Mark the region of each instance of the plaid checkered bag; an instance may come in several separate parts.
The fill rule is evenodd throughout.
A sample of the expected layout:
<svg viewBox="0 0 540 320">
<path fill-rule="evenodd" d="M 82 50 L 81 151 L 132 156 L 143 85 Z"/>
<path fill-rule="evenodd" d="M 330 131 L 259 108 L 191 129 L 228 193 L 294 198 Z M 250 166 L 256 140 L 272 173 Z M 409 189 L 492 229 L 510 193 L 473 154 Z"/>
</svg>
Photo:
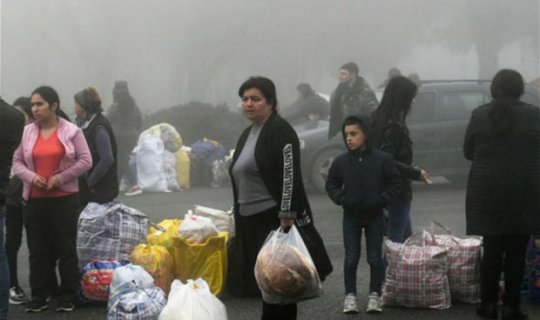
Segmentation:
<svg viewBox="0 0 540 320">
<path fill-rule="evenodd" d="M 433 235 L 426 231 L 422 231 L 413 235 L 403 244 L 393 242 L 389 240 L 385 240 L 386 253 L 389 264 L 387 270 L 385 283 L 383 288 L 382 303 L 386 306 L 400 306 L 414 308 L 447 309 L 451 304 L 451 298 L 448 277 L 448 249 L 440 246 L 436 245 Z"/>
<path fill-rule="evenodd" d="M 121 286 L 117 292 L 109 298 L 107 317 L 108 320 L 156 320 L 159 316 L 166 304 L 165 293 L 159 287 L 147 288 L 142 288 L 130 283 L 126 283 L 125 285 Z"/>
<path fill-rule="evenodd" d="M 480 302 L 480 289 L 479 285 L 481 250 L 482 242 L 481 238 L 477 238 L 471 237 L 462 239 L 453 235 L 452 231 L 437 222 L 433 222 L 431 226 L 431 230 L 434 234 L 437 227 L 443 230 L 445 234 L 435 234 L 435 240 L 438 245 L 445 247 L 449 249 L 449 266 L 448 275 L 451 294 L 453 302 L 469 303 L 474 304 Z"/>
<path fill-rule="evenodd" d="M 96 260 L 114 260 L 118 261 L 129 260 L 131 253 L 136 246 L 141 243 L 145 243 L 148 226 L 148 218 L 144 213 L 117 202 L 110 202 L 105 204 L 89 203 L 80 216 L 78 223 L 77 246 L 77 251 L 79 262 L 79 266 L 81 269 L 89 262 Z"/>
</svg>

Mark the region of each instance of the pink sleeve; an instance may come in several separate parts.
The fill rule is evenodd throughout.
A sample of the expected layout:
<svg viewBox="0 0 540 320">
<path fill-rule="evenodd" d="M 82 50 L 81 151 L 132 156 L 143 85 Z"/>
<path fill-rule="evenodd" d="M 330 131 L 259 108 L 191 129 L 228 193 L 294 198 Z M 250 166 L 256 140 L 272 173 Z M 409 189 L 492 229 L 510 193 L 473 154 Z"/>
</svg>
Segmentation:
<svg viewBox="0 0 540 320">
<path fill-rule="evenodd" d="M 23 136 L 23 139 L 14 153 L 13 157 L 12 170 L 13 174 L 19 178 L 25 183 L 31 184 L 36 174 L 36 173 L 30 170 L 25 162 L 24 157 L 23 144 L 25 140 Z"/>
<path fill-rule="evenodd" d="M 82 130 L 78 129 L 73 137 L 72 142 L 75 148 L 75 152 L 76 162 L 72 166 L 58 174 L 57 176 L 61 184 L 76 179 L 87 171 L 92 167 L 92 159 L 91 154 Z"/>
</svg>

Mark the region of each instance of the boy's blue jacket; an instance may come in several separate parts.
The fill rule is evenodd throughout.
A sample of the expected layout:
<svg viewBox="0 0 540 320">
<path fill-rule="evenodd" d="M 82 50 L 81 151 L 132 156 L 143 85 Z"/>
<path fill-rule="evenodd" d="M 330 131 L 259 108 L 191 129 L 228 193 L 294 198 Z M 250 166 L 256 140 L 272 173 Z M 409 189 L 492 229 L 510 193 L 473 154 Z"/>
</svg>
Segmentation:
<svg viewBox="0 0 540 320">
<path fill-rule="evenodd" d="M 368 138 L 369 132 L 369 119 L 365 117 L 359 117 L 351 116 L 361 124 L 360 126 L 366 137 L 367 148 L 363 151 L 357 150 L 350 150 L 337 157 L 331 165 L 326 182 L 326 190 L 330 198 L 338 205 L 343 206 L 345 213 L 365 215 L 366 219 L 382 212 L 383 208 L 400 193 L 402 186 L 402 180 L 391 155 L 370 146 Z"/>
</svg>

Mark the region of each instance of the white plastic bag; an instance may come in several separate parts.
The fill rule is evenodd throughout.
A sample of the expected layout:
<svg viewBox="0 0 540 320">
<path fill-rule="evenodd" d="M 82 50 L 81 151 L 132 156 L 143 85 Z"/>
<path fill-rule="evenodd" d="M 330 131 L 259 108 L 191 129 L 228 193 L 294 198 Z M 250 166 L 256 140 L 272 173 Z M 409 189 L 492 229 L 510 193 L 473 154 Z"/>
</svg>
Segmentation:
<svg viewBox="0 0 540 320">
<path fill-rule="evenodd" d="M 218 231 L 211 219 L 195 215 L 191 213 L 186 214 L 184 220 L 179 228 L 179 237 L 185 240 L 190 243 L 201 243 L 205 242 L 207 238 L 218 235 Z"/>
<path fill-rule="evenodd" d="M 141 136 L 137 146 L 137 155 L 136 159 L 137 167 L 137 176 L 138 184 L 144 191 L 153 192 L 168 192 L 167 179 L 165 173 L 163 159 L 164 145 L 159 135 L 149 135 Z"/>
<path fill-rule="evenodd" d="M 220 210 L 198 205 L 195 205 L 195 215 L 210 218 L 215 225 L 219 231 L 225 231 L 229 233 L 230 237 L 234 237 L 234 227 L 235 229 L 234 221 L 234 217 L 232 213 L 227 212 Z"/>
<path fill-rule="evenodd" d="M 181 191 L 177 180 L 176 165 L 176 154 L 172 153 L 168 150 L 164 150 L 163 155 L 163 163 L 164 171 L 167 183 L 167 188 L 171 191 Z"/>
<path fill-rule="evenodd" d="M 179 280 L 173 281 L 169 295 L 167 304 L 159 316 L 158 320 L 227 320 L 227 314 L 226 309 L 222 302 L 211 293 L 207 283 L 200 278 L 194 281 L 189 279 L 185 285 Z"/>
<path fill-rule="evenodd" d="M 258 255 L 255 270 L 255 277 L 264 301 L 271 304 L 288 304 L 317 297 L 321 295 L 321 282 L 315 266 L 296 226 L 292 226 L 287 234 L 281 228 L 271 232 Z"/>
<path fill-rule="evenodd" d="M 120 267 L 114 270 L 112 277 L 112 281 L 110 287 L 110 296 L 114 295 L 120 288 L 127 287 L 138 287 L 146 289 L 154 288 L 154 281 L 153 277 L 140 266 L 131 264 Z"/>
</svg>

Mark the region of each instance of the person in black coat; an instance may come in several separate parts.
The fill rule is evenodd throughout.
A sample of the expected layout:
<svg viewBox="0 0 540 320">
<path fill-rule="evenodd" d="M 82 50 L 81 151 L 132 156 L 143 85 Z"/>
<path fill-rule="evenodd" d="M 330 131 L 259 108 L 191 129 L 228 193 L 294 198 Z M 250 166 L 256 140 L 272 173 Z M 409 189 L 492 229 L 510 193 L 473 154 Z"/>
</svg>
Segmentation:
<svg viewBox="0 0 540 320">
<path fill-rule="evenodd" d="M 402 183 L 400 175 L 394 163 L 392 156 L 372 147 L 369 141 L 369 118 L 352 116 L 346 119 L 343 125 L 343 134 L 346 145 L 349 150 L 336 158 L 330 167 L 326 184 L 326 191 L 334 203 L 343 207 L 343 237 L 345 252 L 344 272 L 345 290 L 344 313 L 359 313 L 356 301 L 356 277 L 361 248 L 362 229 L 364 230 L 366 241 L 366 254 L 370 269 L 370 281 L 367 313 L 378 313 L 383 311 L 380 300 L 385 273 L 382 248 L 385 231 L 385 224 L 383 209 L 392 199 L 399 195 Z"/>
<path fill-rule="evenodd" d="M 300 167 L 300 150 L 298 137 L 293 129 L 277 112 L 277 100 L 275 86 L 270 79 L 262 77 L 252 77 L 242 84 L 239 90 L 244 114 L 253 123 L 242 134 L 238 141 L 230 168 L 234 201 L 235 232 L 236 236 L 231 245 L 230 272 L 236 276 L 230 277 L 229 287 L 233 288 L 238 293 L 245 295 L 260 294 L 254 276 L 254 269 L 257 256 L 269 233 L 281 226 L 285 228 L 296 225 L 307 247 L 322 280 L 332 272 L 332 265 L 320 236 L 314 227 L 314 221 L 304 187 Z M 280 320 L 296 319 L 297 311 L 297 304 L 279 305 L 268 304 L 263 301 L 262 319 L 267 320 L 273 319 Z"/>
<path fill-rule="evenodd" d="M 283 117 L 290 123 L 293 125 L 301 124 L 310 121 L 322 120 L 327 119 L 330 111 L 330 104 L 322 97 L 313 90 L 309 84 L 305 83 L 301 83 L 296 87 L 299 94 L 298 99 L 282 113 Z"/>
<path fill-rule="evenodd" d="M 428 184 L 432 183 L 427 172 L 413 165 L 413 158 L 412 143 L 405 120 L 411 109 L 412 104 L 417 92 L 417 86 L 410 80 L 400 75 L 391 79 L 385 89 L 381 103 L 373 115 L 372 143 L 379 149 L 391 154 L 402 177 L 403 187 L 401 194 L 388 204 L 389 217 L 388 226 L 388 238 L 394 242 L 403 243 L 412 233 L 412 228 L 410 216 L 412 197 L 412 188 L 411 183 L 414 179 Z"/>
<path fill-rule="evenodd" d="M 89 147 L 92 157 L 92 168 L 84 175 L 79 178 L 79 192 L 82 209 L 90 202 L 103 203 L 112 201 L 118 196 L 119 188 L 117 174 L 117 144 L 113 130 L 106 117 L 102 114 L 101 99 L 95 88 L 89 87 L 79 92 L 74 95 L 74 111 L 77 116 L 76 123 L 82 129 Z"/>
<path fill-rule="evenodd" d="M 9 289 L 9 274 L 8 265 L 5 252 L 4 243 L 4 225 L 6 197 L 6 189 L 9 184 L 9 179 L 12 162 L 13 154 L 20 142 L 22 136 L 24 125 L 24 118 L 23 114 L 0 98 L 0 319 L 7 319 L 8 311 Z"/>
<path fill-rule="evenodd" d="M 467 187 L 466 208 L 467 234 L 483 236 L 484 255 L 481 264 L 481 306 L 477 311 L 480 316 L 487 318 L 497 318 L 498 287 L 501 271 L 504 270 L 505 288 L 504 303 L 502 319 L 526 319 L 528 315 L 520 309 L 520 293 L 525 267 L 525 253 L 530 234 L 540 234 L 540 108 L 526 104 L 519 100 L 524 91 L 524 83 L 520 74 L 513 70 L 501 70 L 495 76 L 491 85 L 492 100 L 489 104 L 479 107 L 473 111 L 466 133 L 463 150 L 466 158 L 472 161 Z"/>
</svg>

